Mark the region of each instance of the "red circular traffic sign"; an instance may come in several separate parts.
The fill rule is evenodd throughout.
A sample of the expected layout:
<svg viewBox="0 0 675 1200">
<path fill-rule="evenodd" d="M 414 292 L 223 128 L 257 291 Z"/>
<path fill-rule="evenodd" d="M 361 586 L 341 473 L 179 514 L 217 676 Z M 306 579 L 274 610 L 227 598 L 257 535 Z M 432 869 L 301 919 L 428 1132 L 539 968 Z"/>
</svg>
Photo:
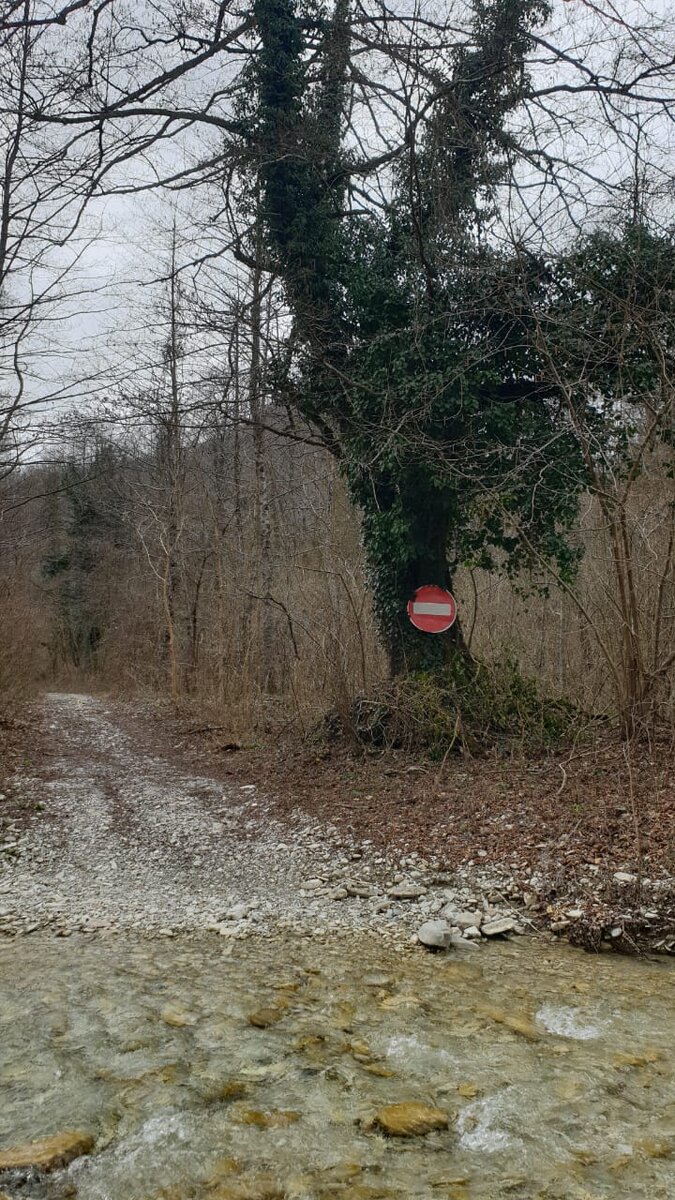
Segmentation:
<svg viewBox="0 0 675 1200">
<path fill-rule="evenodd" d="M 420 630 L 429 633 L 441 633 L 447 631 L 455 621 L 457 613 L 456 603 L 452 595 L 446 590 L 437 586 L 431 585 L 418 588 L 407 604 L 407 611 L 409 618 L 414 626 Z"/>
</svg>

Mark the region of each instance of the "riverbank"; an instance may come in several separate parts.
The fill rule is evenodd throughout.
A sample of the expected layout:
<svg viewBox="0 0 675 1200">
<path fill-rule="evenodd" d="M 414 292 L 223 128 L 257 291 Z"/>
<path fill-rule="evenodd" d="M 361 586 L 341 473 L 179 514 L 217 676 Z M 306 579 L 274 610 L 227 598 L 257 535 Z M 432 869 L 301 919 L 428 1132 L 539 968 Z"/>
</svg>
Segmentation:
<svg viewBox="0 0 675 1200">
<path fill-rule="evenodd" d="M 618 751 L 540 763 L 453 760 L 443 765 L 410 762 L 394 754 L 365 757 L 337 747 L 309 745 L 290 738 L 273 746 L 236 747 L 224 731 L 173 716 L 162 708 L 76 695 L 51 695 L 33 713 L 15 739 L 12 770 L 0 801 L 0 933 L 144 932 L 161 938 L 210 931 L 231 942 L 286 930 L 311 937 L 368 929 L 402 948 L 412 946 L 422 924 L 442 921 L 445 937 L 464 952 L 490 940 L 529 931 L 566 938 L 589 949 L 670 951 L 675 945 L 675 909 L 668 857 L 671 852 L 673 797 L 664 762 L 631 764 L 632 793 L 626 797 Z M 650 787 L 659 804 L 643 802 Z"/>
</svg>

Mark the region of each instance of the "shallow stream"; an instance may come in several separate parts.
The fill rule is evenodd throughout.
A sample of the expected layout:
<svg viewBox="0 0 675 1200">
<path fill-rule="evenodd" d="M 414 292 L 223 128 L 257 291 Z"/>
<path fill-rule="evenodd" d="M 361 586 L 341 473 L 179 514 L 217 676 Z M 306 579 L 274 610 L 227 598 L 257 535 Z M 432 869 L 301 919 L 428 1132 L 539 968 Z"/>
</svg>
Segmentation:
<svg viewBox="0 0 675 1200">
<path fill-rule="evenodd" d="M 0 947 L 0 1150 L 65 1130 L 82 1129 L 95 1137 L 93 1152 L 46 1176 L 0 1175 L 0 1191 L 17 1200 L 261 1200 L 363 1200 L 446 1197 L 462 1200 L 592 1200 L 605 1197 L 671 1200 L 675 1195 L 675 1013 L 673 964 L 588 956 L 563 946 L 521 940 L 454 955 L 394 954 L 373 938 L 351 936 L 342 940 L 274 939 L 231 944 L 210 935 L 195 941 L 110 938 L 23 939 Z M 448 1112 L 449 1128 L 418 1137 L 387 1137 L 372 1121 L 382 1106 L 415 1100 Z"/>
</svg>

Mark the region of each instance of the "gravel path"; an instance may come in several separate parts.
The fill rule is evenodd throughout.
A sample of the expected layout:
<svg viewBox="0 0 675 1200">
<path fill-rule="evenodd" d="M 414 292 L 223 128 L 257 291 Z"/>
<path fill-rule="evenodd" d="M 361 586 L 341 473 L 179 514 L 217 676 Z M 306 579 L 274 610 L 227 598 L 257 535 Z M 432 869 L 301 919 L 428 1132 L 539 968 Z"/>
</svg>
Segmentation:
<svg viewBox="0 0 675 1200">
<path fill-rule="evenodd" d="M 334 828 L 297 817 L 282 823 L 253 786 L 225 785 L 214 778 L 195 774 L 173 758 L 153 754 L 138 731 L 127 731 L 120 705 L 84 695 L 50 694 L 44 700 L 45 767 L 39 775 L 16 778 L 12 786 L 32 813 L 29 824 L 5 830 L 0 856 L 0 931 L 10 934 L 48 928 L 63 936 L 76 930 L 136 929 L 165 935 L 209 929 L 228 937 L 270 933 L 282 926 L 320 934 L 330 929 L 374 927 L 409 942 L 412 930 L 447 903 L 448 895 L 439 889 L 452 881 L 431 878 L 430 867 L 413 856 L 394 863 L 362 846 L 345 843 Z M 391 900 L 386 892 L 402 879 L 421 895 L 402 901 Z"/>
</svg>

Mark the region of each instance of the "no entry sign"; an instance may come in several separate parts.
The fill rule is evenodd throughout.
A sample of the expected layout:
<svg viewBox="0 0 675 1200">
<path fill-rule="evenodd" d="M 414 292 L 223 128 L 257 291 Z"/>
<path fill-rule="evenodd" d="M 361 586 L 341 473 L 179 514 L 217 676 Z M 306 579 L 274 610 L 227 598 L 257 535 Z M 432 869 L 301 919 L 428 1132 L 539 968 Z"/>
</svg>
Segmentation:
<svg viewBox="0 0 675 1200">
<path fill-rule="evenodd" d="M 407 604 L 408 615 L 413 625 L 420 630 L 429 633 L 441 633 L 447 631 L 455 621 L 457 609 L 454 598 L 448 591 L 437 586 L 430 585 L 418 588 Z"/>
</svg>

